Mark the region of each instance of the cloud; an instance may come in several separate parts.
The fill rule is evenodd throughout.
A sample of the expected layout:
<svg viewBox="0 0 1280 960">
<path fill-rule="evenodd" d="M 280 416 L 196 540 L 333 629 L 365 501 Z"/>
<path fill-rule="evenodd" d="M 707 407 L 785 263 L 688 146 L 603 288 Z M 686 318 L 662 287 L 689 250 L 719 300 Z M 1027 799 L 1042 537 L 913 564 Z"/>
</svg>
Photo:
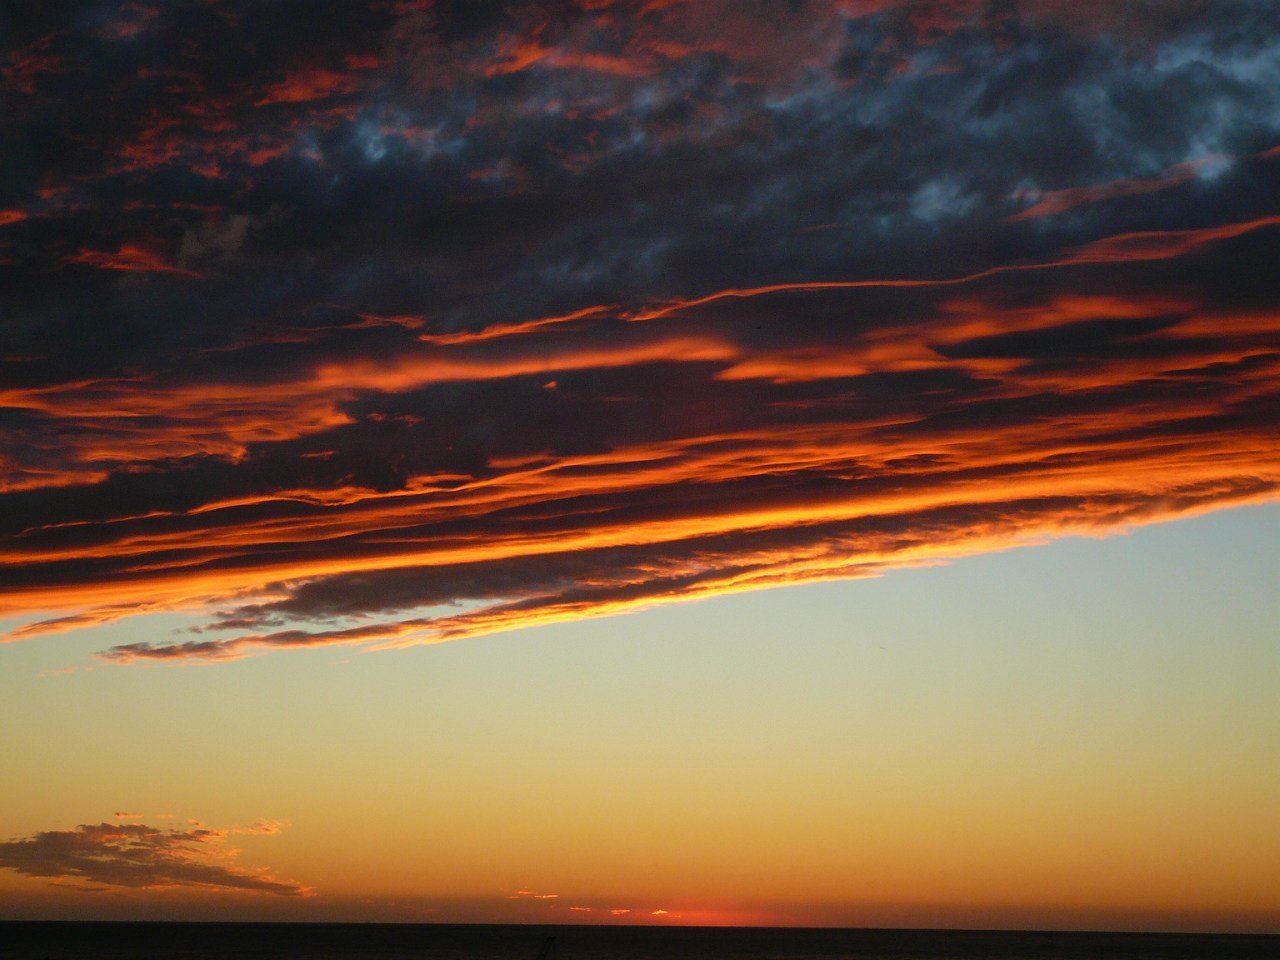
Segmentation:
<svg viewBox="0 0 1280 960">
<path fill-rule="evenodd" d="M 253 835 L 275 835 L 290 824 L 285 821 L 266 819 L 260 819 L 244 826 L 233 828 L 231 832 Z"/>
<path fill-rule="evenodd" d="M 1166 259 L 1184 255 L 1205 244 L 1237 236 L 1256 230 L 1280 225 L 1280 216 L 1270 216 L 1239 223 L 1233 223 L 1199 229 L 1133 232 L 1105 238 L 1086 245 L 1071 255 L 1070 261 L 1079 263 Z"/>
<path fill-rule="evenodd" d="M 353 75 L 320 67 L 314 67 L 293 72 L 282 80 L 268 85 L 262 98 L 254 104 L 259 107 L 279 103 L 294 103 L 318 100 L 353 92 L 358 86 L 356 79 Z"/>
<path fill-rule="evenodd" d="M 83 824 L 72 830 L 42 832 L 27 838 L 0 843 L 0 866 L 27 876 L 47 878 L 79 889 L 128 888 L 150 889 L 183 886 L 255 892 L 287 896 L 306 896 L 311 891 L 295 883 L 280 881 L 265 872 L 239 869 L 232 863 L 236 853 L 223 845 L 227 833 L 198 826 L 189 830 L 163 829 L 140 824 Z"/>
<path fill-rule="evenodd" d="M 7 639 L 30 640 L 173 609 L 199 614 L 194 636 L 142 637 L 103 653 L 114 662 L 221 660 L 308 646 L 421 644 L 778 584 L 874 575 L 902 566 L 1275 498 L 1280 475 L 1273 435 L 1280 371 L 1272 249 L 1280 222 L 1280 81 L 1274 4 L 1236 0 L 1211 5 L 1026 2 L 520 2 L 336 5 L 301 35 L 284 9 L 241 3 L 143 8 L 106 4 L 94 29 L 52 6 L 16 28 L 0 63 L 15 82 L 4 124 L 17 148 L 0 159 L 0 302 L 8 318 L 0 392 L 0 612 L 24 619 Z"/>
<path fill-rule="evenodd" d="M 1010 217 L 1010 221 L 1016 221 L 1056 215 L 1087 204 L 1165 190 L 1187 182 L 1196 176 L 1199 170 L 1225 162 L 1225 158 L 1209 157 L 1178 164 L 1164 171 L 1157 177 L 1127 179 L 1086 186 L 1071 187 L 1041 193 L 1033 192 L 1029 196 L 1036 201 L 1033 205 Z M 1027 194 L 1017 194 L 1019 200 Z"/>
<path fill-rule="evenodd" d="M 201 274 L 168 263 L 159 255 L 137 244 L 122 244 L 116 252 L 104 251 L 84 250 L 68 258 L 68 262 L 85 264 L 101 269 L 131 272 L 156 273 L 172 273 L 199 279 Z"/>
</svg>

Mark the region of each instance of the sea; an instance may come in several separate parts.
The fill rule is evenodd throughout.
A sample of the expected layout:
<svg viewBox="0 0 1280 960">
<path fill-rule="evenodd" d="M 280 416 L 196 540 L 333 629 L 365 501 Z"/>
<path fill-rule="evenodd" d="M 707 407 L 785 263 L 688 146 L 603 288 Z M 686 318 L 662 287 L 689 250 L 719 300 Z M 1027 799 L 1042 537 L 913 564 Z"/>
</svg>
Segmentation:
<svg viewBox="0 0 1280 960">
<path fill-rule="evenodd" d="M 547 927 L 504 925 L 66 922 L 0 922 L 0 960 L 987 960 L 1280 960 L 1280 935 L 1262 935 L 746 928 L 602 926 Z"/>
</svg>

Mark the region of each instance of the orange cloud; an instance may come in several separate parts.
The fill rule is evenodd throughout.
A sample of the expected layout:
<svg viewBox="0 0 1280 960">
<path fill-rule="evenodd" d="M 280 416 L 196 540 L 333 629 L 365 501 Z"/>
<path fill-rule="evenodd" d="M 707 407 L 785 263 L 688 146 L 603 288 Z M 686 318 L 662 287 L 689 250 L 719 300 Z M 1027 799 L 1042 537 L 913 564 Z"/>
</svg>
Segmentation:
<svg viewBox="0 0 1280 960">
<path fill-rule="evenodd" d="M 115 463 L 109 498 L 50 484 L 21 490 L 49 519 L 29 523 L 32 508 L 12 511 L 0 558 L 14 573 L 0 601 L 4 612 L 63 611 L 15 628 L 8 639 L 21 640 L 171 608 L 203 613 L 199 637 L 119 645 L 106 655 L 117 662 L 227 659 L 314 645 L 391 646 L 435 642 L 788 583 L 875 575 L 894 568 L 1275 497 L 1280 484 L 1280 451 L 1265 426 L 1280 374 L 1276 316 L 1263 308 L 1208 303 L 1190 287 L 1160 294 L 1134 279 L 1156 259 L 1195 258 L 1215 241 L 1248 236 L 1280 223 L 1275 217 L 1200 229 L 1108 237 L 1052 261 L 996 267 L 963 278 L 829 281 L 736 288 L 619 315 L 601 305 L 458 333 L 427 333 L 419 316 L 370 314 L 344 327 L 341 352 L 327 351 L 319 328 L 305 341 L 316 359 L 243 383 L 156 376 L 14 388 L 0 393 L 0 404 L 59 428 L 61 461 L 69 471 Z M 483 455 L 457 458 L 449 447 L 479 427 L 487 440 Z M 757 316 L 791 317 L 761 334 Z M 351 350 L 358 334 L 390 347 Z M 485 408 L 491 390 L 502 398 L 499 416 Z M 367 477 L 370 460 L 395 469 Z M 368 455 L 370 430 L 387 439 Z"/>
<path fill-rule="evenodd" d="M 316 370 L 312 386 L 320 392 L 336 388 L 357 389 L 374 389 L 387 392 L 401 392 L 429 383 L 491 379 L 552 372 L 625 366 L 661 361 L 680 362 L 702 362 L 728 359 L 734 355 L 733 347 L 706 337 L 688 336 L 665 339 L 633 345 L 575 348 L 538 355 L 537 351 L 512 356 L 474 357 L 459 356 L 455 359 L 446 354 L 413 356 L 386 361 L 358 361 L 325 365 Z"/>
<path fill-rule="evenodd" d="M 68 257 L 67 262 L 84 264 L 101 269 L 129 272 L 158 273 L 171 273 L 203 280 L 202 274 L 177 266 L 167 261 L 155 252 L 137 244 L 124 243 L 114 252 L 82 249 L 78 254 Z"/>
<path fill-rule="evenodd" d="M 793 282 L 745 288 L 730 288 L 688 300 L 680 300 L 623 314 L 626 319 L 633 321 L 653 320 L 726 299 L 748 299 L 776 293 L 869 289 L 900 289 L 961 286 L 1004 274 L 1043 270 L 1076 264 L 1169 259 L 1189 254 L 1209 244 L 1280 224 L 1280 216 L 1270 216 L 1220 226 L 1176 231 L 1152 231 L 1128 233 L 1104 238 L 1069 252 L 1062 259 L 1033 263 L 1019 263 L 996 266 L 971 274 L 947 278 Z"/>
<path fill-rule="evenodd" d="M 276 835 L 289 825 L 286 821 L 267 819 L 259 819 L 247 825 L 233 828 L 230 832 L 254 835 Z"/>
<path fill-rule="evenodd" d="M 1037 200 L 1033 205 L 1008 218 L 1010 222 L 1014 222 L 1055 215 L 1085 205 L 1107 200 L 1155 192 L 1185 183 L 1195 178 L 1202 168 L 1223 163 L 1227 159 L 1219 156 L 1201 158 L 1172 166 L 1157 177 L 1125 179 L 1087 186 L 1074 187 L 1044 192 L 1024 192 L 1014 195 L 1017 199 L 1026 198 Z"/>
<path fill-rule="evenodd" d="M 350 74 L 319 67 L 310 67 L 289 73 L 283 80 L 268 85 L 255 105 L 264 106 L 281 103 L 303 103 L 355 92 L 360 86 L 360 79 Z"/>
<path fill-rule="evenodd" d="M 566 314 L 539 318 L 514 324 L 501 324 L 488 327 L 478 331 L 464 331 L 449 333 L 425 333 L 420 336 L 421 341 L 443 346 L 497 339 L 528 334 L 543 328 L 572 323 L 579 320 L 597 318 L 610 312 L 611 307 L 601 305 L 583 308 Z"/>
<path fill-rule="evenodd" d="M 1167 259 L 1186 255 L 1210 243 L 1233 238 L 1261 229 L 1280 225 L 1280 216 L 1269 216 L 1247 221 L 1206 228 L 1166 231 L 1148 231 L 1129 233 L 1106 238 L 1081 247 L 1068 257 L 1067 263 L 1088 263 L 1133 261 Z"/>
<path fill-rule="evenodd" d="M 553 54 L 555 50 L 542 46 L 535 38 L 514 44 L 505 51 L 503 57 L 488 66 L 484 71 L 487 76 L 495 76 L 522 71 L 528 67 L 545 59 Z"/>
<path fill-rule="evenodd" d="M 501 58 L 488 65 L 484 70 L 485 76 L 497 76 L 520 72 L 536 65 L 540 65 L 559 70 L 580 70 L 624 76 L 642 76 L 653 72 L 651 65 L 625 57 L 590 51 L 543 46 L 535 37 L 512 44 L 506 49 Z"/>
</svg>

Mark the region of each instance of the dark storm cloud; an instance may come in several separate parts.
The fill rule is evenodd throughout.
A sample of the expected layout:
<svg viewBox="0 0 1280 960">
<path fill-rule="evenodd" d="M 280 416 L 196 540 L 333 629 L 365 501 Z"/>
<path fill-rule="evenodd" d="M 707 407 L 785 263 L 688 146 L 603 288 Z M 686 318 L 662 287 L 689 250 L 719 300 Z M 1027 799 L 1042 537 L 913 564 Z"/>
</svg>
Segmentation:
<svg viewBox="0 0 1280 960">
<path fill-rule="evenodd" d="M 27 838 L 0 843 L 0 866 L 30 876 L 65 882 L 83 891 L 98 892 L 105 888 L 87 884 L 104 884 L 108 888 L 153 888 L 179 886 L 229 889 L 288 896 L 308 895 L 309 891 L 298 884 L 280 881 L 265 873 L 240 870 L 230 863 L 235 854 L 224 846 L 226 832 L 200 827 L 184 830 L 157 828 L 143 824 L 103 823 L 95 825 L 83 824 L 72 830 L 42 832 Z M 275 833 L 276 823 L 264 821 L 242 832 Z"/>
<path fill-rule="evenodd" d="M 1096 530 L 1272 495 L 1280 479 L 1276 238 L 1280 233 L 1280 15 L 1270 2 L 1093 3 L 866 0 L 456 3 L 56 5 L 4 14 L 0 239 L 3 376 L 0 380 L 0 512 L 6 612 L 52 611 L 14 638 L 86 626 L 137 612 L 195 606 L 212 611 L 199 640 L 117 647 L 115 659 L 238 656 L 257 647 L 438 639 L 773 583 L 853 575 L 1080 529 Z"/>
</svg>

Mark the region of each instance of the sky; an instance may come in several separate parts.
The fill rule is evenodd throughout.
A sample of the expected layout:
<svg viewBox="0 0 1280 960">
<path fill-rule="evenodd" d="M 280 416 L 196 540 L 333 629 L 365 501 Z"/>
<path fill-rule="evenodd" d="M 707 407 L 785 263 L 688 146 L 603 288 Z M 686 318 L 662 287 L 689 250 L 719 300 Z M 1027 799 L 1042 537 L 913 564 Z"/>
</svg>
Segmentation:
<svg viewBox="0 0 1280 960">
<path fill-rule="evenodd" d="M 769 924 L 1280 931 L 1280 271 L 1280 10 L 1268 0 L 787 0 L 393 0 L 358 3 L 190 1 L 21 5 L 0 12 L 0 797 L 0 917 Z"/>
</svg>

